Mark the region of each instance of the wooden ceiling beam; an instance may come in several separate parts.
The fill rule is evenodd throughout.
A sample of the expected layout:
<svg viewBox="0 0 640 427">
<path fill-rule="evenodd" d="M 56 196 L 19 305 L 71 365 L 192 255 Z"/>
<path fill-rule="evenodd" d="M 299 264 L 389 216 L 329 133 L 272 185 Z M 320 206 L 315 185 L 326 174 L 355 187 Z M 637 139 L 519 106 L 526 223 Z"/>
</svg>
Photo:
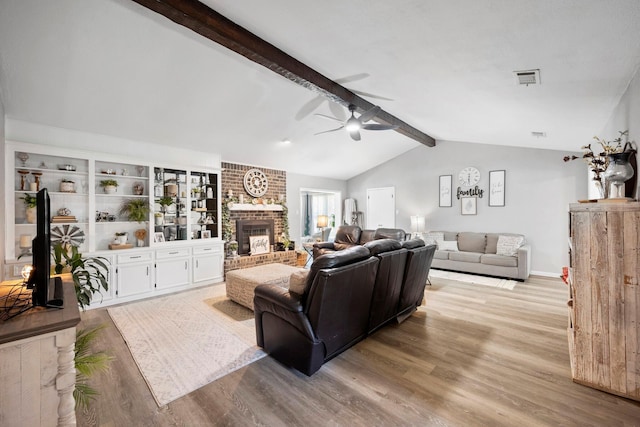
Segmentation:
<svg viewBox="0 0 640 427">
<path fill-rule="evenodd" d="M 210 8 L 196 0 L 132 0 L 137 3 L 227 48 L 312 91 L 321 94 L 331 100 L 345 106 L 352 104 L 357 107 L 357 111 L 361 113 L 375 106 L 372 103 L 355 94 L 346 88 L 328 78 Z M 379 123 L 398 126 L 396 131 L 427 146 L 435 146 L 435 139 L 385 111 L 381 110 L 374 119 Z"/>
</svg>

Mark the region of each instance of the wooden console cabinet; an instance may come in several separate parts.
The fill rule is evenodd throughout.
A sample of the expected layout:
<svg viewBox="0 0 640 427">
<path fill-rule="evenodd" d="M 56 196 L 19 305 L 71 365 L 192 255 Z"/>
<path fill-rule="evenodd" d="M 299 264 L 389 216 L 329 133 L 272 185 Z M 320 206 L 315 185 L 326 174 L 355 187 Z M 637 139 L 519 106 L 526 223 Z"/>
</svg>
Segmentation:
<svg viewBox="0 0 640 427">
<path fill-rule="evenodd" d="M 635 400 L 640 400 L 640 290 L 638 282 L 640 270 L 640 202 L 625 203 L 603 203 L 571 204 L 570 209 L 570 229 L 569 320 L 568 334 L 572 375 L 574 382 Z"/>
</svg>

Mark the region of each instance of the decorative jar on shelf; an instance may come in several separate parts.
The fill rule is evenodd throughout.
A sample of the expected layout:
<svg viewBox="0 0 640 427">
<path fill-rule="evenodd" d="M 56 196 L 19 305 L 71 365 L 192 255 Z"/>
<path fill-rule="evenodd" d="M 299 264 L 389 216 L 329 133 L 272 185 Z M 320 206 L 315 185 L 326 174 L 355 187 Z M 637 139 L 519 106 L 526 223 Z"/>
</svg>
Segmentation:
<svg viewBox="0 0 640 427">
<path fill-rule="evenodd" d="M 155 225 L 163 225 L 164 221 L 164 217 L 162 213 L 160 212 L 156 212 L 154 215 L 155 221 Z"/>
<path fill-rule="evenodd" d="M 619 153 L 609 154 L 609 164 L 603 175 L 605 182 L 609 187 L 608 198 L 625 198 L 625 192 L 624 183 L 634 175 L 634 171 L 629 162 L 629 158 L 633 151 L 626 151 Z"/>
</svg>

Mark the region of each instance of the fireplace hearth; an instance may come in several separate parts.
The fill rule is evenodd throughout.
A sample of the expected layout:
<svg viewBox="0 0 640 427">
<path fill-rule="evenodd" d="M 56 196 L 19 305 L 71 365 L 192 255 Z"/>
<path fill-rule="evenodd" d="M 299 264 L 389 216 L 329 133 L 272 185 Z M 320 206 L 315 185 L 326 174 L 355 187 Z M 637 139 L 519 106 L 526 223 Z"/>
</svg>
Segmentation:
<svg viewBox="0 0 640 427">
<path fill-rule="evenodd" d="M 250 251 L 249 236 L 269 235 L 269 240 L 271 245 L 274 245 L 274 219 L 260 219 L 258 220 L 236 220 L 236 239 L 238 243 L 238 255 L 248 255 Z"/>
</svg>

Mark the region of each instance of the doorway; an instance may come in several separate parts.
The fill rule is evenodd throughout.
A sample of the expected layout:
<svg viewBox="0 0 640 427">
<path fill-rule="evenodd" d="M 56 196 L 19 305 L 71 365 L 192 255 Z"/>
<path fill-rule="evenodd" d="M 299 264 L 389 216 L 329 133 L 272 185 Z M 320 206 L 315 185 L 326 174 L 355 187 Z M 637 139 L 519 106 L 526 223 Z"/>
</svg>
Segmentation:
<svg viewBox="0 0 640 427">
<path fill-rule="evenodd" d="M 366 223 L 366 227 L 369 229 L 386 228 L 395 228 L 395 187 L 385 187 L 383 188 L 379 188 L 367 189 L 367 200 Z"/>
<path fill-rule="evenodd" d="M 329 190 L 305 188 L 300 190 L 300 220 L 301 242 L 323 240 L 323 231 L 326 239 L 331 241 L 335 233 L 336 229 L 341 223 L 342 212 L 341 207 L 341 192 L 338 192 Z M 322 216 L 326 216 L 326 226 L 323 226 L 324 217 Z"/>
</svg>

